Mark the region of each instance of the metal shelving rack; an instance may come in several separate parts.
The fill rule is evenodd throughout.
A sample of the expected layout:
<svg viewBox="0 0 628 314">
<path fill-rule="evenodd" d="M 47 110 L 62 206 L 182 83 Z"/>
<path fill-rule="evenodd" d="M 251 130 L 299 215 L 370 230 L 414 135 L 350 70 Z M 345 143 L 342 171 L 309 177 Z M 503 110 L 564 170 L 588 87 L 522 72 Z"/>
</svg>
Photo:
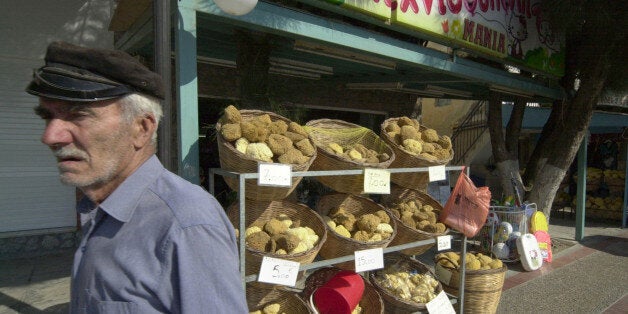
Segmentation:
<svg viewBox="0 0 628 314">
<path fill-rule="evenodd" d="M 240 223 L 239 230 L 246 230 L 245 216 L 246 212 L 245 203 L 245 180 L 259 179 L 259 173 L 240 173 L 226 170 L 219 168 L 213 168 L 208 170 L 210 171 L 209 181 L 210 193 L 214 194 L 214 174 L 237 178 L 239 183 L 238 197 L 240 212 Z M 354 170 L 314 171 L 291 172 L 292 177 L 307 177 L 349 175 L 360 175 L 364 173 L 364 169 L 356 169 Z M 459 308 L 460 312 L 463 313 L 465 272 L 465 261 L 467 237 L 463 236 L 462 242 L 461 265 L 461 274 L 458 301 L 452 299 L 452 303 L 460 303 Z M 354 260 L 354 255 L 348 255 L 330 259 L 328 259 L 300 265 L 299 271 L 314 269 L 335 264 Z M 240 272 L 243 285 L 257 279 L 258 275 L 252 275 L 246 276 L 245 267 L 245 252 L 246 248 L 245 237 L 239 236 Z M 435 243 L 437 239 L 430 239 L 393 246 L 390 246 L 383 249 L 384 254 L 418 246 Z M 392 173 L 429 172 L 429 167 L 420 167 L 416 168 L 390 168 L 384 169 Z M 455 166 L 445 166 L 445 172 L 465 170 L 469 171 L 469 167 Z"/>
</svg>

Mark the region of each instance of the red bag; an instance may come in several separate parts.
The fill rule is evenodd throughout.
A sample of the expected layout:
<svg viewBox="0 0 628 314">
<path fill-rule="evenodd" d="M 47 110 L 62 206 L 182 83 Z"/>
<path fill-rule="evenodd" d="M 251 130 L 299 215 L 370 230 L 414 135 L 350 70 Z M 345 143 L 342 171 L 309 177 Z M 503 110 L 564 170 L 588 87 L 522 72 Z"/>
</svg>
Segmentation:
<svg viewBox="0 0 628 314">
<path fill-rule="evenodd" d="M 476 235 L 485 223 L 489 210 L 491 197 L 491 193 L 488 187 L 483 187 L 477 188 L 470 178 L 467 176 L 464 167 L 449 198 L 446 203 L 442 212 L 439 216 L 439 220 L 446 225 L 462 233 L 468 237 L 472 237 Z"/>
</svg>

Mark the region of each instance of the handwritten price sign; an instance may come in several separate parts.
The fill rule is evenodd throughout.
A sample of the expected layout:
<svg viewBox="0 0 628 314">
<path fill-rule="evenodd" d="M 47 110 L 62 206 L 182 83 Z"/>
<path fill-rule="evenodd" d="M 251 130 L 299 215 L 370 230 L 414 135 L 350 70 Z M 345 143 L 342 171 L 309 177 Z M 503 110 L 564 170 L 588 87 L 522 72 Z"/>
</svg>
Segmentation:
<svg viewBox="0 0 628 314">
<path fill-rule="evenodd" d="M 384 268 L 383 256 L 383 252 L 382 248 L 376 248 L 372 249 L 357 251 L 354 252 L 355 264 L 355 271 L 360 272 Z"/>
<path fill-rule="evenodd" d="M 429 313 L 450 314 L 454 314 L 456 313 L 451 303 L 451 302 L 447 296 L 444 291 L 441 291 L 435 298 L 426 304 L 426 307 Z"/>
<path fill-rule="evenodd" d="M 436 240 L 437 242 L 437 249 L 438 251 L 447 250 L 451 249 L 451 244 L 452 236 L 450 235 L 446 235 L 444 236 L 438 236 Z"/>
<path fill-rule="evenodd" d="M 267 283 L 284 285 L 289 286 L 295 286 L 300 265 L 298 262 L 280 259 L 264 256 L 260 268 L 260 272 L 258 277 L 258 281 Z"/>
<path fill-rule="evenodd" d="M 381 169 L 377 169 L 366 168 L 364 171 L 364 192 L 368 194 L 390 194 L 390 172 L 386 170 Z"/>
<path fill-rule="evenodd" d="M 433 166 L 428 168 L 429 180 L 430 182 L 446 180 L 446 170 L 445 166 Z"/>
<path fill-rule="evenodd" d="M 282 164 L 260 163 L 258 167 L 259 178 L 258 179 L 258 185 L 263 186 L 271 186 L 290 187 L 292 183 L 291 178 L 292 177 L 291 170 L 292 170 L 291 166 L 286 164 Z"/>
</svg>

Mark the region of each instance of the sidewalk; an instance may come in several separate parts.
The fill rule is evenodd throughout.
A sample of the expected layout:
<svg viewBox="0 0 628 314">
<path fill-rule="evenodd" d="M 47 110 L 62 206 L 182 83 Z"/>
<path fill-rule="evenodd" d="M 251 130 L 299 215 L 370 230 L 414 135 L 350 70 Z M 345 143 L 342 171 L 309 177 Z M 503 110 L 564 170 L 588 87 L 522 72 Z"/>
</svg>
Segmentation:
<svg viewBox="0 0 628 314">
<path fill-rule="evenodd" d="M 525 272 L 519 263 L 509 269 L 497 313 L 627 313 L 628 306 L 628 229 L 621 229 L 620 222 L 606 223 L 587 222 L 583 240 L 579 242 L 574 241 L 575 235 L 574 221 L 554 219 L 548 230 L 553 241 L 572 243 L 573 245 L 555 254 L 552 263 L 546 264 L 539 270 L 532 272 Z"/>
<path fill-rule="evenodd" d="M 621 229 L 618 222 L 614 224 L 588 223 L 585 229 L 585 238 L 579 243 L 573 240 L 575 236 L 574 221 L 554 219 L 550 227 L 550 233 L 554 241 L 564 246 L 559 252 L 555 253 L 553 263 L 544 265 L 539 271 L 525 272 L 518 263 L 510 265 L 497 313 L 626 313 L 628 309 L 628 230 Z M 69 277 L 73 253 L 69 251 L 35 258 L 0 261 L 0 314 L 9 313 L 67 313 L 69 298 Z"/>
</svg>

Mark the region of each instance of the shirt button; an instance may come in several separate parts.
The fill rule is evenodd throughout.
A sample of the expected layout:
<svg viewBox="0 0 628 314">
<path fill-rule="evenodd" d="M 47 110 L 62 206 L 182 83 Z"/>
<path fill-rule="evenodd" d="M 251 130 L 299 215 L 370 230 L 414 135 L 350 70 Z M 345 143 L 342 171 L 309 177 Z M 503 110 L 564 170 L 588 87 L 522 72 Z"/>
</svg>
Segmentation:
<svg viewBox="0 0 628 314">
<path fill-rule="evenodd" d="M 84 246 L 82 247 L 81 248 L 81 252 L 85 252 L 86 251 L 86 247 Z"/>
</svg>

